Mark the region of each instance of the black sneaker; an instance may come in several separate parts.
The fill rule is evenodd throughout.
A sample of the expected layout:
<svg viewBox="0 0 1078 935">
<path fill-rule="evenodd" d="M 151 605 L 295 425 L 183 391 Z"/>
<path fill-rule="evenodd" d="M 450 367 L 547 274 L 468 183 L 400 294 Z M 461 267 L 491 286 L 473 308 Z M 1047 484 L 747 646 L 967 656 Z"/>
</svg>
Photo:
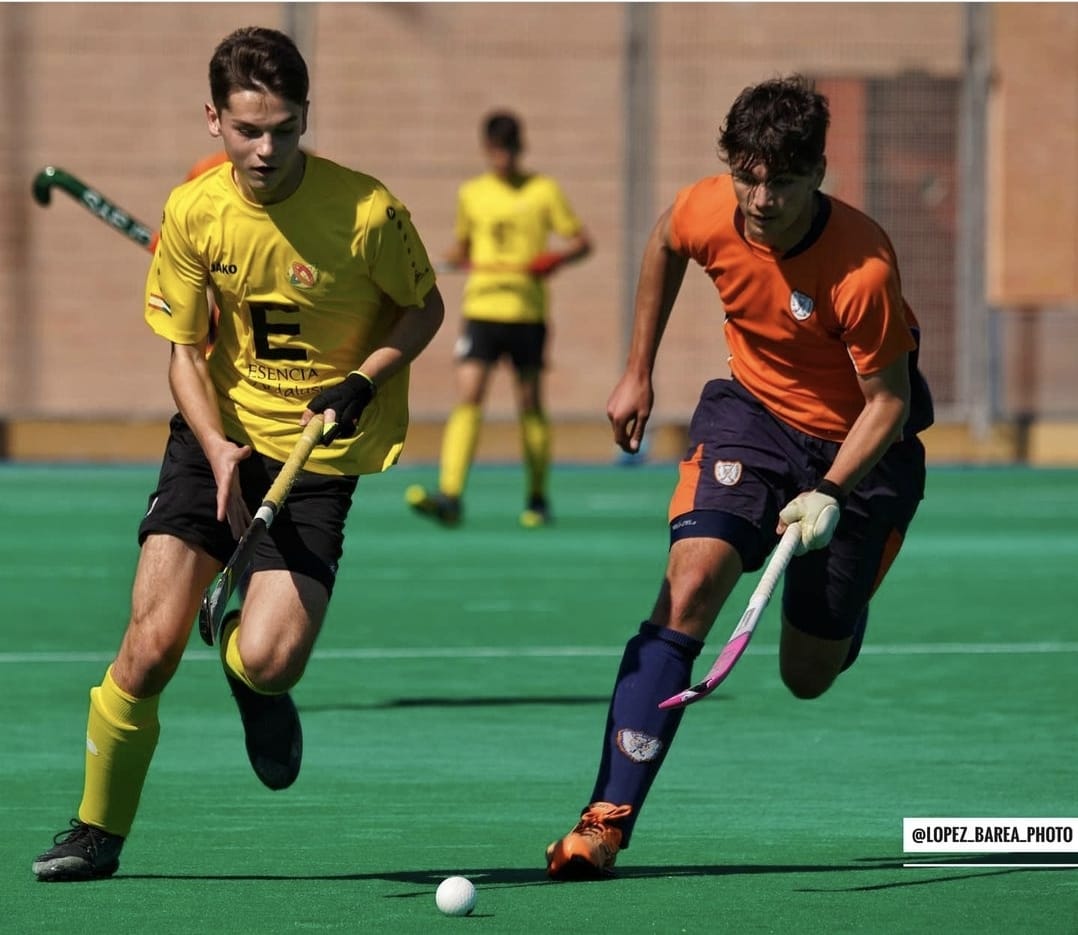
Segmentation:
<svg viewBox="0 0 1078 935">
<path fill-rule="evenodd" d="M 447 527 L 454 527 L 460 525 L 462 510 L 461 499 L 440 493 L 430 494 L 421 485 L 412 485 L 405 492 L 406 501 L 416 513 L 433 519 L 440 524 Z"/>
<path fill-rule="evenodd" d="M 299 774 L 302 758 L 302 731 L 297 709 L 288 693 L 265 695 L 258 693 L 225 669 L 225 675 L 238 708 L 244 729 L 247 754 L 255 774 L 264 785 L 273 790 L 282 790 L 293 784 Z M 239 611 L 229 611 L 222 625 L 222 633 Z"/>
<path fill-rule="evenodd" d="M 62 831 L 54 837 L 54 846 L 34 859 L 32 870 L 39 881 L 46 882 L 81 881 L 111 877 L 119 867 L 119 855 L 125 839 L 72 818 L 69 830 Z"/>
</svg>

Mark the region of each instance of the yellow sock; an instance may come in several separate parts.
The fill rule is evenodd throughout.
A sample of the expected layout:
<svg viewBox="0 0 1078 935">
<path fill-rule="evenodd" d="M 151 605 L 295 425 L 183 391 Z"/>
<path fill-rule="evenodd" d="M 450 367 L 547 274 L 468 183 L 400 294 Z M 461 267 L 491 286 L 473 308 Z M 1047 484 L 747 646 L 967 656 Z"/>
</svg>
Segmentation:
<svg viewBox="0 0 1078 935">
<path fill-rule="evenodd" d="M 253 690 L 264 695 L 253 683 L 246 671 L 238 647 L 239 616 L 227 624 L 220 637 L 220 653 L 223 664 L 229 672 Z"/>
<path fill-rule="evenodd" d="M 551 452 L 551 433 L 548 419 L 542 411 L 532 411 L 522 414 L 520 421 L 521 436 L 526 470 L 529 496 L 545 496 Z"/>
<path fill-rule="evenodd" d="M 482 418 L 481 407 L 469 404 L 459 404 L 452 411 L 446 425 L 442 446 L 439 486 L 440 492 L 448 496 L 460 497 L 464 490 L 471 464 L 474 458 L 479 436 Z"/>
<path fill-rule="evenodd" d="M 91 689 L 86 745 L 87 749 L 84 791 L 78 814 L 81 821 L 125 838 L 130 832 L 151 760 L 156 747 L 160 731 L 158 712 L 159 695 L 140 700 L 124 692 L 113 680 L 111 665 L 100 686 Z"/>
</svg>

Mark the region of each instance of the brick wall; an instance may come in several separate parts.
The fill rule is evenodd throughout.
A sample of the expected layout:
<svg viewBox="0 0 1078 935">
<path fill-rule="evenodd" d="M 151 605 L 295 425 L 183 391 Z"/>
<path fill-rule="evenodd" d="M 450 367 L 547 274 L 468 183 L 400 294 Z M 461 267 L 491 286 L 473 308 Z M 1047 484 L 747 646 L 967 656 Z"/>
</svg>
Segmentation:
<svg viewBox="0 0 1078 935">
<path fill-rule="evenodd" d="M 45 211 L 29 201 L 29 182 L 38 168 L 52 162 L 73 171 L 153 227 L 165 197 L 195 160 L 213 149 L 202 116 L 208 57 L 219 38 L 239 25 L 297 26 L 313 70 L 310 146 L 320 153 L 378 176 L 409 205 L 430 251 L 437 256 L 450 244 L 456 185 L 479 170 L 478 121 L 490 107 L 512 107 L 525 118 L 529 165 L 557 176 L 595 237 L 597 252 L 553 281 L 553 336 L 549 404 L 556 418 L 600 418 L 622 362 L 624 46 L 625 12 L 622 4 L 443 3 L 339 4 L 0 4 L 0 91 L 9 108 L 0 148 L 0 296 L 0 416 L 159 418 L 172 408 L 164 376 L 169 349 L 142 324 L 141 303 L 147 256 L 61 196 Z M 713 149 L 721 117 L 743 85 L 795 69 L 834 78 L 886 76 L 909 70 L 954 77 L 962 70 L 962 4 L 651 4 L 655 57 L 654 215 L 668 203 L 680 186 L 720 168 Z M 720 310 L 705 276 L 689 274 L 657 370 L 657 420 L 685 419 L 706 376 L 725 373 Z M 442 278 L 451 319 L 415 369 L 413 408 L 416 419 L 441 419 L 453 394 L 450 358 L 461 280 Z M 1073 13 L 1026 13 L 1003 3 L 998 15 L 1016 30 L 1053 30 L 1059 79 L 1074 92 L 1074 55 L 1067 62 L 1065 37 L 1078 35 Z M 1028 83 L 1010 80 L 1044 49 L 1012 38 L 998 67 L 1005 88 L 1021 91 Z M 492 388 L 491 415 L 504 417 L 513 407 L 503 373 Z M 997 269 L 1011 264 L 1007 224 L 992 230 Z M 1015 193 L 1010 177 L 1022 169 L 1005 161 L 995 169 L 1000 192 Z M 1074 153 L 1075 124 L 1053 130 Z M 1023 112 L 1022 133 L 1030 139 L 1038 111 Z M 1071 210 L 1070 257 L 1076 253 Z"/>
</svg>

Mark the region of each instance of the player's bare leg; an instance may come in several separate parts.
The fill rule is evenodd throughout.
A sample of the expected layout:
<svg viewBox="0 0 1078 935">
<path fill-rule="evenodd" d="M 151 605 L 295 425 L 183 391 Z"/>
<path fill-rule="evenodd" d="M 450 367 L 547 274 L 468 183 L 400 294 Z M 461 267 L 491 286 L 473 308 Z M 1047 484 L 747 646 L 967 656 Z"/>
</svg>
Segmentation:
<svg viewBox="0 0 1078 935">
<path fill-rule="evenodd" d="M 221 656 L 225 674 L 241 715 L 249 760 L 258 778 L 269 788 L 279 790 L 289 786 L 297 779 L 302 759 L 302 732 L 298 713 L 289 692 L 303 674 L 322 623 L 328 601 L 326 589 L 312 578 L 280 570 L 253 573 L 242 611 L 228 615 L 222 629 Z"/>
<path fill-rule="evenodd" d="M 118 868 L 120 851 L 132 825 L 159 734 L 157 711 L 160 695 L 174 674 L 191 631 L 201 593 L 220 566 L 212 557 L 172 536 L 151 534 L 142 545 L 133 588 L 131 617 L 117 657 L 99 686 L 91 689 L 84 788 L 77 818 L 72 820 L 69 829 L 55 836 L 53 847 L 36 858 L 32 869 L 39 880 L 51 882 L 94 879 L 111 876 Z"/>
<path fill-rule="evenodd" d="M 779 656 L 780 672 L 783 681 L 795 697 L 808 700 L 818 697 L 828 690 L 845 666 L 853 639 L 829 640 L 807 634 L 793 627 L 783 615 Z"/>
</svg>

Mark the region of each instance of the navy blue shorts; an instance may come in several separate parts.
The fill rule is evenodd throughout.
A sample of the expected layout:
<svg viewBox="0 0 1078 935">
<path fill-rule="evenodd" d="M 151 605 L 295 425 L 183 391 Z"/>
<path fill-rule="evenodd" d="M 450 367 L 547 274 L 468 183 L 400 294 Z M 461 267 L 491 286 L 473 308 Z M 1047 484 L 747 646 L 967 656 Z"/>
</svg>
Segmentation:
<svg viewBox="0 0 1078 935">
<path fill-rule="evenodd" d="M 320 581 L 331 594 L 343 549 L 343 530 L 357 481 L 355 477 L 321 475 L 301 471 L 287 499 L 255 553 L 252 570 L 288 570 Z M 171 419 L 169 436 L 156 488 L 148 499 L 148 509 L 140 524 L 138 538 L 140 546 L 150 534 L 169 534 L 205 551 L 224 565 L 237 547 L 228 523 L 216 520 L 216 482 L 199 442 L 179 413 Z M 283 464 L 255 452 L 239 464 L 241 491 L 253 516 Z"/>
<path fill-rule="evenodd" d="M 815 488 L 833 462 L 840 444 L 804 434 L 779 420 L 735 380 L 716 380 L 706 383 L 691 423 L 689 446 L 670 505 L 671 542 L 696 537 L 723 539 L 738 549 L 746 572 L 760 569 L 777 542 L 778 511 L 801 492 Z M 851 636 L 859 617 L 894 560 L 925 491 L 925 452 L 919 439 L 914 435 L 895 443 L 851 493 L 829 547 L 793 558 L 784 577 L 783 610 L 791 624 L 804 632 L 832 640 Z"/>
<path fill-rule="evenodd" d="M 547 325 L 543 323 L 498 322 L 465 318 L 462 325 L 462 332 L 456 343 L 455 356 L 458 361 L 475 360 L 494 365 L 503 357 L 508 357 L 517 372 L 540 370 L 544 367 L 544 355 L 547 336 Z"/>
</svg>

